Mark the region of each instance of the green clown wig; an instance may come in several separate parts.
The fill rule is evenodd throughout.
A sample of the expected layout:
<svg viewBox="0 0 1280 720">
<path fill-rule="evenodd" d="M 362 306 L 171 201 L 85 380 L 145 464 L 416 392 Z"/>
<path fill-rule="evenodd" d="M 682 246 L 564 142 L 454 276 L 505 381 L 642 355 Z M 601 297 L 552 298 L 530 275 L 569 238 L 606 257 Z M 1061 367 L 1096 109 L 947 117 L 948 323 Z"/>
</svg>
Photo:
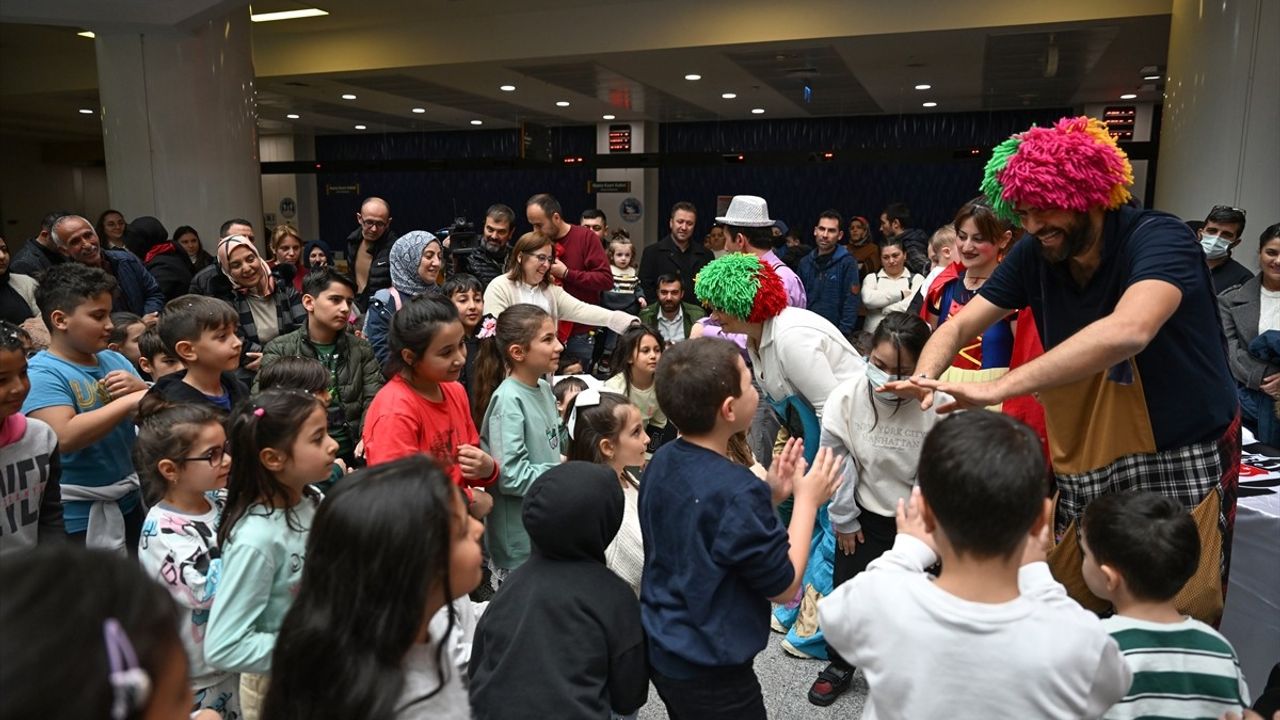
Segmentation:
<svg viewBox="0 0 1280 720">
<path fill-rule="evenodd" d="M 701 302 L 733 317 L 751 323 L 763 322 L 777 316 L 787 305 L 787 297 L 781 279 L 772 267 L 752 254 L 735 253 L 723 256 L 702 268 L 695 278 L 695 294 Z"/>
</svg>

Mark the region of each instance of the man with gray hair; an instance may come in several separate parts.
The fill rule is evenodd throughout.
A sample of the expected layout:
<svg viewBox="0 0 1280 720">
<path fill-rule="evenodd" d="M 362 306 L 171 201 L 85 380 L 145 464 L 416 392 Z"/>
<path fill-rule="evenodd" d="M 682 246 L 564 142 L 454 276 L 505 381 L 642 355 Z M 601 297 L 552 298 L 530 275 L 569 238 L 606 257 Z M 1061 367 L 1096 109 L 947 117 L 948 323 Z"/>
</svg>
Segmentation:
<svg viewBox="0 0 1280 720">
<path fill-rule="evenodd" d="M 66 215 L 57 219 L 52 225 L 50 235 L 57 247 L 72 261 L 101 269 L 114 277 L 118 284 L 118 291 L 113 299 L 112 312 L 130 312 L 142 317 L 145 323 L 150 326 L 155 325 L 165 301 L 162 291 L 155 279 L 136 256 L 126 250 L 104 249 L 92 224 L 86 219 L 77 215 Z"/>
<path fill-rule="evenodd" d="M 390 229 L 392 219 L 389 204 L 381 198 L 369 197 L 363 201 L 357 214 L 358 228 L 347 237 L 347 257 L 350 267 L 350 277 L 357 287 L 356 301 L 362 312 L 366 309 L 369 298 L 377 291 L 391 287 L 390 264 L 390 250 L 398 235 Z"/>
</svg>

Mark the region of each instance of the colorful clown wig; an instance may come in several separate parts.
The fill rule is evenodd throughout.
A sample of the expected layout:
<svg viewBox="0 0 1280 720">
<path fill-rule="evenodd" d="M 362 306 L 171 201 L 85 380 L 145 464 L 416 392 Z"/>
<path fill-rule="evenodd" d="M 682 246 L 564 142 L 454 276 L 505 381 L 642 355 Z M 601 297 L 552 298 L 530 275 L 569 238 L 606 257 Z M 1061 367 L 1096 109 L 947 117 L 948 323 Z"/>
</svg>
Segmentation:
<svg viewBox="0 0 1280 720">
<path fill-rule="evenodd" d="M 787 299 L 783 283 L 774 269 L 752 254 L 734 253 L 717 259 L 702 268 L 695 277 L 695 294 L 700 301 L 733 317 L 752 323 L 763 322 L 777 316 L 787 305 Z"/>
<path fill-rule="evenodd" d="M 1129 201 L 1133 175 L 1129 160 L 1110 135 L 1102 121 L 1082 116 L 1059 119 L 1051 128 L 1035 127 L 1009 138 L 997 146 L 985 168 L 981 188 L 999 217 L 1017 223 L 1014 205 L 1021 204 L 1042 209 L 1058 209 L 1084 213 L 1095 207 L 1114 209 Z"/>
</svg>

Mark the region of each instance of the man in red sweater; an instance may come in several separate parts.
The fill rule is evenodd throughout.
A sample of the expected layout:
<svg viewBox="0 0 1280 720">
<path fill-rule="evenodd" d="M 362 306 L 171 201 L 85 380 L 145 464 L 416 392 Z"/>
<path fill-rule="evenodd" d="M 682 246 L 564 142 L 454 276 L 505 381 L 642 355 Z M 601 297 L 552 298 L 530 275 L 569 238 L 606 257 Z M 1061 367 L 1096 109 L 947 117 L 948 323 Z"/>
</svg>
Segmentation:
<svg viewBox="0 0 1280 720">
<path fill-rule="evenodd" d="M 541 193 L 530 197 L 526 204 L 527 219 L 534 230 L 555 241 L 555 257 L 550 272 L 555 282 L 563 286 L 564 290 L 579 300 L 598 305 L 601 293 L 613 289 L 613 279 L 605 252 L 597 235 L 585 227 L 568 223 L 563 219 L 561 205 L 551 194 Z M 581 363 L 581 372 L 590 372 L 593 344 L 590 327 L 562 321 L 558 335 L 565 346 L 562 356 L 562 367 L 575 360 Z"/>
</svg>

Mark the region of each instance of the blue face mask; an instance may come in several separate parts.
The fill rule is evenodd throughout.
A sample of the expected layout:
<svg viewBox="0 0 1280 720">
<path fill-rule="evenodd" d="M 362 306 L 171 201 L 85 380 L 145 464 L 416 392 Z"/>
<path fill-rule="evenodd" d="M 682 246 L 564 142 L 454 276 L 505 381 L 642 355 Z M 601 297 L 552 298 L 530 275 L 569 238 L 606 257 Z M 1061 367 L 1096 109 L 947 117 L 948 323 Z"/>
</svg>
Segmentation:
<svg viewBox="0 0 1280 720">
<path fill-rule="evenodd" d="M 883 398 L 897 398 L 893 393 L 879 390 L 885 383 L 893 382 L 905 379 L 905 376 L 891 375 L 868 360 L 867 365 L 866 374 L 868 381 L 873 389 Z"/>
<path fill-rule="evenodd" d="M 1201 246 L 1207 258 L 1211 260 L 1217 260 L 1226 257 L 1229 253 L 1231 242 L 1223 238 L 1219 235 L 1213 235 L 1203 234 L 1200 239 Z"/>
</svg>

